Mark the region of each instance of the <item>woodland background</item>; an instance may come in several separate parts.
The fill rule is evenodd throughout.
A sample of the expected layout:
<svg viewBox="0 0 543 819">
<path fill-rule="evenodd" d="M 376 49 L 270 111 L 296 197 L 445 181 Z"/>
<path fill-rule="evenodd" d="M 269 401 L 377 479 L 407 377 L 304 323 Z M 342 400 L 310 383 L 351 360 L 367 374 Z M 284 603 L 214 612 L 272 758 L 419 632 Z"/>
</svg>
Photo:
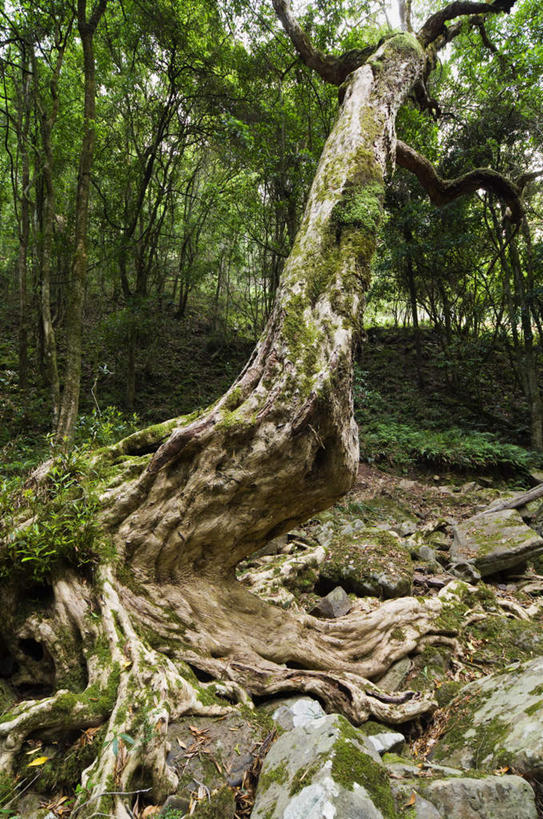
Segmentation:
<svg viewBox="0 0 543 819">
<path fill-rule="evenodd" d="M 129 1 L 109 5 L 94 34 L 96 90 L 83 317 L 80 413 L 73 433 L 76 443 L 108 443 L 141 425 L 204 407 L 229 385 L 248 356 L 270 312 L 281 271 L 293 241 L 325 138 L 336 115 L 336 91 L 321 82 L 296 58 L 268 3 Z M 543 449 L 540 371 L 543 306 L 543 247 L 540 188 L 536 180 L 526 188 L 526 220 L 508 236 L 502 228 L 503 207 L 492 193 L 463 198 L 439 210 L 430 204 L 415 178 L 398 169 L 387 193 L 386 210 L 360 342 L 355 394 L 364 457 L 403 465 L 519 468 L 538 459 L 525 451 Z M 16 476 L 47 454 L 78 330 L 71 327 L 78 210 L 78 168 L 85 150 L 85 69 L 74 7 L 64 2 L 34 2 L 3 6 L 0 93 L 0 444 L 5 477 Z M 537 2 L 525 0 L 512 16 L 496 15 L 480 27 L 469 24 L 441 56 L 428 93 L 440 101 L 432 116 L 405 106 L 398 119 L 398 136 L 423 152 L 446 178 L 478 166 L 489 166 L 514 179 L 541 164 L 543 12 Z M 299 19 L 322 50 L 377 42 L 397 20 L 381 3 L 336 1 L 306 4 Z M 437 5 L 425 1 L 412 9 L 415 26 Z"/>
</svg>

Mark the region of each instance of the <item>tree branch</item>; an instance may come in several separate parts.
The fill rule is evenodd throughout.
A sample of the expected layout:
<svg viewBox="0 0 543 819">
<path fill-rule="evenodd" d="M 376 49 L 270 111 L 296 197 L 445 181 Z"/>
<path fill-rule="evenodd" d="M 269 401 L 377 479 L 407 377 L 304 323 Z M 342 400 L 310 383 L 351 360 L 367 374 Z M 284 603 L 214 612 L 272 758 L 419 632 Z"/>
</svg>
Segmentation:
<svg viewBox="0 0 543 819">
<path fill-rule="evenodd" d="M 476 169 L 454 179 L 447 180 L 440 177 L 428 159 L 398 139 L 396 149 L 396 160 L 398 165 L 414 173 L 434 204 L 440 206 L 450 203 L 461 196 L 469 194 L 481 189 L 492 192 L 505 201 L 511 211 L 512 222 L 519 223 L 524 213 L 521 198 L 521 187 L 494 170 L 483 168 Z"/>
<path fill-rule="evenodd" d="M 371 46 L 361 49 L 354 49 L 347 52 L 338 57 L 325 53 L 314 47 L 310 39 L 298 22 L 292 12 L 290 0 L 272 0 L 273 6 L 279 19 L 305 65 L 314 70 L 327 82 L 334 85 L 341 85 L 349 74 L 365 62 L 372 53 L 377 50 L 378 46 Z"/>
<path fill-rule="evenodd" d="M 424 46 L 431 44 L 444 32 L 446 22 L 461 16 L 494 14 L 504 12 L 509 13 L 516 1 L 517 0 L 496 0 L 491 4 L 484 2 L 468 2 L 464 0 L 456 0 L 430 17 L 424 24 L 418 33 L 418 36 Z"/>
</svg>

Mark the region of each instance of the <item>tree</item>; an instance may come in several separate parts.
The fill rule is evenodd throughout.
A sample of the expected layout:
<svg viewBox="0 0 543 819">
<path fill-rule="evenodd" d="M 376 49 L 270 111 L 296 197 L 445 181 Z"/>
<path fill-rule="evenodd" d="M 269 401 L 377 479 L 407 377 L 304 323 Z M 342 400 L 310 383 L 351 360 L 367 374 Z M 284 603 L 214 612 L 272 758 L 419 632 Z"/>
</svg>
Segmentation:
<svg viewBox="0 0 543 819">
<path fill-rule="evenodd" d="M 205 412 L 171 420 L 139 432 L 87 458 L 87 471 L 99 485 L 89 518 L 99 518 L 101 547 L 94 547 L 92 573 L 84 565 L 88 530 L 79 523 L 81 538 L 63 564 L 58 564 L 30 610 L 21 608 L 22 586 L 14 581 L 10 585 L 2 638 L 19 671 L 49 689 L 49 695 L 17 704 L 0 722 L 1 768 L 12 771 L 25 738 L 43 731 L 60 733 L 106 723 L 105 741 L 93 763 L 84 773 L 76 810 L 81 818 L 100 812 L 127 818 L 126 795 L 134 782 L 150 781 L 156 800 L 175 789 L 177 779 L 167 764 L 165 738 L 168 721 L 183 713 L 220 714 L 226 706 L 216 695 L 246 701 L 248 695 L 270 695 L 295 690 L 311 692 L 358 724 L 373 715 L 384 721 L 401 722 L 433 709 L 432 701 L 405 693 L 391 698 L 372 683 L 397 660 L 425 644 L 451 641 L 447 625 L 439 618 L 441 603 L 405 598 L 385 603 L 370 614 L 357 613 L 342 621 L 322 621 L 264 604 L 235 581 L 235 566 L 269 540 L 332 503 L 351 487 L 358 465 L 357 433 L 352 410 L 352 347 L 380 224 L 385 181 L 394 160 L 414 171 L 437 205 L 482 188 L 502 196 L 517 223 L 522 217 L 521 189 L 497 173 L 481 168 L 450 181 L 440 178 L 427 160 L 406 145 L 396 146 L 394 125 L 398 109 L 412 91 L 425 100 L 424 83 L 438 50 L 461 31 L 460 17 L 508 12 L 514 2 L 479 3 L 454 2 L 429 18 L 416 35 L 391 33 L 378 47 L 353 49 L 338 57 L 316 50 L 293 16 L 286 0 L 274 0 L 274 7 L 302 60 L 330 83 L 340 86 L 340 113 L 325 145 L 291 254 L 286 262 L 271 317 L 249 362 L 227 393 Z M 42 493 L 54 494 L 73 490 L 56 463 L 33 477 Z M 200 684 L 189 673 L 187 663 L 219 682 Z M 3 549 L 25 540 L 24 520 Z M 29 541 L 39 522 L 40 511 L 26 521 Z M 81 482 L 81 466 L 64 458 L 63 462 Z"/>
</svg>

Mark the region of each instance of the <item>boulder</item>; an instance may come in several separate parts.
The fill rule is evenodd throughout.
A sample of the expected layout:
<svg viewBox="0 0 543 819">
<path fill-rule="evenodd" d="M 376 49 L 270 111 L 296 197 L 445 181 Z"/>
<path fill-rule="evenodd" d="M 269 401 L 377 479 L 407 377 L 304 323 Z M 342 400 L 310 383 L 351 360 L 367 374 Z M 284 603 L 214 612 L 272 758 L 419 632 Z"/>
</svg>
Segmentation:
<svg viewBox="0 0 543 819">
<path fill-rule="evenodd" d="M 191 795 L 202 782 L 210 792 L 221 791 L 225 788 L 240 786 L 245 774 L 251 767 L 273 725 L 269 717 L 247 709 L 233 711 L 220 720 L 209 717 L 185 717 L 168 725 L 168 741 L 171 748 L 166 762 L 178 773 L 179 779 L 176 797 L 190 801 Z"/>
<path fill-rule="evenodd" d="M 322 819 L 326 817 L 363 817 L 367 819 L 392 819 L 397 816 L 387 771 L 378 755 L 362 732 L 349 724 L 341 715 L 329 715 L 293 729 L 279 737 L 266 756 L 259 781 L 251 819 Z"/>
<path fill-rule="evenodd" d="M 434 778 L 429 781 L 412 779 L 407 783 L 392 780 L 392 786 L 396 801 L 398 816 L 408 815 L 414 819 L 513 819 L 537 819 L 537 811 L 534 792 L 528 782 L 518 776 L 500 776 L 468 777 L 456 775 L 446 778 Z M 411 813 L 405 813 L 408 805 Z"/>
<path fill-rule="evenodd" d="M 408 549 L 400 542 L 399 538 L 390 532 L 381 530 L 376 527 L 367 527 L 350 534 L 342 533 L 332 539 L 328 545 L 326 557 L 320 567 L 320 581 L 325 587 L 340 585 L 349 592 L 353 592 L 359 596 L 375 596 L 385 598 L 391 598 L 405 596 L 411 593 L 413 574 L 413 568 Z"/>
<path fill-rule="evenodd" d="M 318 701 L 309 697 L 294 697 L 283 700 L 274 703 L 273 711 L 267 706 L 265 710 L 271 714 L 271 718 L 285 731 L 289 731 L 297 727 L 305 725 L 313 720 L 322 718 L 326 714 Z"/>
<path fill-rule="evenodd" d="M 404 735 L 398 732 L 384 730 L 383 732 L 369 735 L 368 740 L 377 752 L 381 755 L 390 751 L 399 750 L 404 745 L 405 741 Z"/>
<path fill-rule="evenodd" d="M 473 564 L 483 577 L 488 575 L 521 567 L 530 559 L 537 557 L 543 553 L 543 539 L 531 528 L 524 523 L 519 513 L 514 508 L 490 513 L 478 514 L 456 525 L 453 530 L 454 539 L 450 552 L 450 558 L 453 563 L 468 561 Z"/>
<path fill-rule="evenodd" d="M 311 615 L 322 618 L 334 619 L 342 616 L 346 614 L 350 611 L 352 604 L 350 599 L 345 591 L 341 586 L 337 586 L 323 598 L 319 602 L 310 612 Z"/>
<path fill-rule="evenodd" d="M 503 673 L 488 676 L 464 686 L 448 706 L 448 718 L 444 732 L 432 751 L 432 759 L 445 764 L 466 769 L 475 768 L 490 770 L 505 766 L 543 781 L 543 656 L 529 662 L 516 664 Z"/>
<path fill-rule="evenodd" d="M 450 819 L 525 819 L 537 819 L 537 811 L 534 792 L 529 784 L 519 776 L 488 776 L 481 778 L 470 778 L 466 777 L 442 779 L 431 782 L 422 789 L 423 798 L 431 803 L 438 811 L 440 816 Z"/>
</svg>

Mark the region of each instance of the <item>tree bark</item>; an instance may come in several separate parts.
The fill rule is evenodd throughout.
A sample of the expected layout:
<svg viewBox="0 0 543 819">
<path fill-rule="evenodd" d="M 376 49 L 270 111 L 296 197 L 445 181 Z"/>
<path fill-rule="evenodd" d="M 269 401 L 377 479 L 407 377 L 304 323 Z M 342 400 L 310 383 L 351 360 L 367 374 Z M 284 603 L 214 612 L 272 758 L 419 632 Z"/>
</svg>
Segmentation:
<svg viewBox="0 0 543 819">
<path fill-rule="evenodd" d="M 96 134 L 95 109 L 96 83 L 95 79 L 94 36 L 98 24 L 106 8 L 107 0 L 100 0 L 88 20 L 86 0 L 78 0 L 77 11 L 78 28 L 83 50 L 84 76 L 84 96 L 83 139 L 80 154 L 77 187 L 75 215 L 74 257 L 72 262 L 66 331 L 67 355 L 62 398 L 56 435 L 56 443 L 65 447 L 71 442 L 78 413 L 81 369 L 82 318 L 87 272 L 87 231 L 91 172 Z"/>
</svg>

